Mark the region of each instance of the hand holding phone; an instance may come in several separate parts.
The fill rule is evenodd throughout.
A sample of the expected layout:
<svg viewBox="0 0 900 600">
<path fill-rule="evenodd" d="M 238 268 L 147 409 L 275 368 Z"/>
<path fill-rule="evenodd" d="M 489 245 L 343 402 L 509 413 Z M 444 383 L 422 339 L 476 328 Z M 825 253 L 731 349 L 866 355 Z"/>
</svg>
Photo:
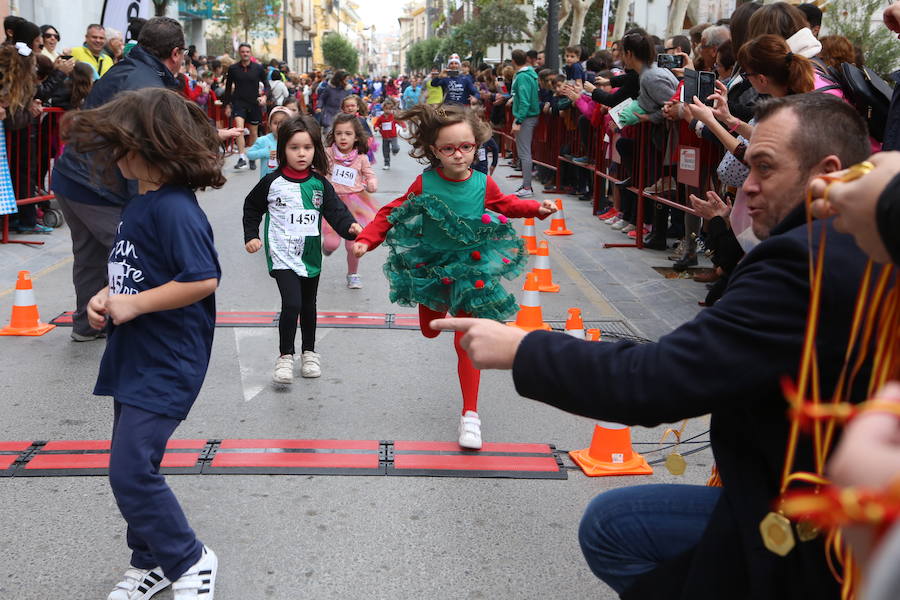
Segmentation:
<svg viewBox="0 0 900 600">
<path fill-rule="evenodd" d="M 666 68 L 671 69 L 684 67 L 684 56 L 680 55 L 664 54 L 659 54 L 657 57 L 657 66 L 661 68 Z"/>
</svg>

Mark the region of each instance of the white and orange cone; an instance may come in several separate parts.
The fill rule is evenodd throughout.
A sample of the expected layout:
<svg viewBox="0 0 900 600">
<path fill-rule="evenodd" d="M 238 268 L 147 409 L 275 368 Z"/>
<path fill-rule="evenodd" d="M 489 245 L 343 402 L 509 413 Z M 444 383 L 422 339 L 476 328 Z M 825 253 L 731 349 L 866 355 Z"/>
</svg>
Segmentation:
<svg viewBox="0 0 900 600">
<path fill-rule="evenodd" d="M 40 336 L 53 329 L 55 325 L 41 323 L 33 289 L 31 277 L 29 271 L 19 271 L 17 280 L 10 324 L 6 327 L 0 330 L 0 335 L 9 336 Z"/>
<path fill-rule="evenodd" d="M 570 458 L 589 476 L 630 475 L 648 475 L 654 473 L 644 457 L 634 451 L 631 443 L 630 428 L 624 425 L 600 421 L 596 424 L 590 447 L 569 452 Z"/>
<path fill-rule="evenodd" d="M 558 198 L 554 201 L 556 202 L 557 210 L 553 215 L 549 229 L 544 231 L 545 235 L 556 236 L 562 236 L 573 235 L 573 232 L 567 228 L 562 200 Z"/>
<path fill-rule="evenodd" d="M 587 330 L 587 337 L 588 341 L 597 341 L 597 342 L 601 341 L 601 330 L 598 328 L 592 328 Z"/>
<path fill-rule="evenodd" d="M 580 308 L 568 308 L 568 315 L 565 326 L 565 333 L 573 337 L 584 340 L 585 338 L 585 331 Z"/>
<path fill-rule="evenodd" d="M 552 272 L 549 261 L 549 246 L 547 242 L 542 240 L 538 246 L 537 256 L 534 267 L 532 271 L 538 278 L 538 289 L 542 292 L 551 292 L 555 293 L 560 291 L 560 286 L 552 281 Z"/>
<path fill-rule="evenodd" d="M 538 250 L 535 229 L 535 218 L 526 218 L 524 221 L 524 225 L 525 231 L 521 237 L 525 243 L 528 254 L 533 255 L 537 254 Z"/>
<path fill-rule="evenodd" d="M 551 330 L 551 327 L 543 321 L 540 297 L 540 293 L 538 288 L 537 277 L 533 272 L 526 275 L 523 298 L 515 321 L 508 325 L 517 327 L 526 331 L 543 330 Z"/>
</svg>

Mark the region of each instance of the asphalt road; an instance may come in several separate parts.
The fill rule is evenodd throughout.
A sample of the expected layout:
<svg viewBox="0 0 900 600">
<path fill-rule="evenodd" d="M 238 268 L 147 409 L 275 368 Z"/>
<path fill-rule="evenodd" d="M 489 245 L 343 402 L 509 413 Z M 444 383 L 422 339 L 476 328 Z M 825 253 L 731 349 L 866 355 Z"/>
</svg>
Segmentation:
<svg viewBox="0 0 900 600">
<path fill-rule="evenodd" d="M 323 598 L 448 598 L 615 598 L 614 594 L 587 569 L 578 546 L 577 529 L 584 506 L 597 494 L 613 487 L 661 482 L 704 483 L 711 461 L 709 450 L 691 456 L 685 477 L 673 477 L 660 467 L 649 477 L 588 478 L 572 470 L 567 480 L 321 476 L 180 475 L 168 477 L 199 537 L 220 555 L 217 597 L 224 600 Z M 319 328 L 317 339 L 324 374 L 316 381 L 299 377 L 288 389 L 270 383 L 277 350 L 277 328 L 218 328 L 206 382 L 190 416 L 176 432 L 175 438 L 267 438 L 455 440 L 460 402 L 451 335 L 426 340 L 418 331 Z M 104 598 L 128 565 L 123 525 L 105 477 L 0 478 L 0 598 L 27 600 Z M 0 338 L 0 440 L 108 439 L 112 419 L 111 400 L 90 395 L 104 342 L 73 344 L 65 327 L 38 338 Z M 214 229 L 224 275 L 216 298 L 221 311 L 278 311 L 279 296 L 260 253 L 251 256 L 242 249 L 241 210 L 244 197 L 257 180 L 257 172 L 232 172 L 229 158 L 226 187 L 198 194 Z M 517 396 L 508 373 L 492 371 L 482 374 L 480 411 L 485 442 L 549 442 L 564 450 L 588 445 L 594 423 Z M 18 268 L 32 268 L 42 317 L 46 320 L 74 306 L 67 232 L 63 228 L 53 233 L 44 249 L 0 247 L 0 274 L 7 278 Z M 344 247 L 325 260 L 318 298 L 319 310 L 395 313 L 415 311 L 390 304 L 381 267 L 387 252 L 381 247 L 363 259 L 360 269 L 364 288 L 346 289 Z M 586 319 L 625 318 L 575 263 L 552 250 L 551 261 L 561 293 L 542 295 L 546 319 L 564 319 L 568 306 L 580 306 Z M 381 204 L 401 195 L 421 169 L 404 150 L 387 173 L 376 166 Z M 567 212 L 577 236 L 550 243 L 572 248 L 600 226 L 585 204 L 569 202 Z M 654 451 L 666 427 L 632 431 L 641 451 Z M 0 281 L 0 316 L 5 322 L 12 302 L 11 280 Z M 503 167 L 495 177 L 506 192 L 518 186 Z M 704 417 L 688 423 L 687 436 L 704 432 L 709 425 Z M 518 281 L 507 284 L 511 290 L 522 289 Z M 603 387 L 601 380 L 583 385 Z"/>
</svg>

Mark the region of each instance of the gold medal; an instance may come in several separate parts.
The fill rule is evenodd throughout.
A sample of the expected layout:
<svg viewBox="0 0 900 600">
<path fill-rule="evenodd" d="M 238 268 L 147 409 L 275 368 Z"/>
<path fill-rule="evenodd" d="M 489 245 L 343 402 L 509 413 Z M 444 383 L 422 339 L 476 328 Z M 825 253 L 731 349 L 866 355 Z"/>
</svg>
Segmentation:
<svg viewBox="0 0 900 600">
<path fill-rule="evenodd" d="M 819 536 L 820 531 L 811 521 L 801 520 L 796 525 L 797 537 L 802 542 L 808 542 Z"/>
<path fill-rule="evenodd" d="M 666 457 L 665 461 L 665 465 L 668 471 L 673 475 L 680 476 L 685 472 L 687 464 L 683 456 L 677 452 L 673 452 Z"/>
<path fill-rule="evenodd" d="M 760 524 L 760 533 L 765 545 L 768 550 L 782 557 L 788 555 L 795 545 L 795 541 L 790 521 L 783 515 L 773 512 L 769 512 Z"/>
</svg>

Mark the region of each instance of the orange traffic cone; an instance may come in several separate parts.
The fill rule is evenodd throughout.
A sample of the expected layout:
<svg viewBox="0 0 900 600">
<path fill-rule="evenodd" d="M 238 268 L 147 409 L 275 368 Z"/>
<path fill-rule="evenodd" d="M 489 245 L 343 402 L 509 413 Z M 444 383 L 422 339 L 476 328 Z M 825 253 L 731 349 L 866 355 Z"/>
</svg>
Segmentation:
<svg viewBox="0 0 900 600">
<path fill-rule="evenodd" d="M 535 218 L 526 218 L 524 221 L 525 231 L 521 237 L 525 243 L 527 252 L 531 255 L 535 255 L 538 251 L 535 230 Z"/>
<path fill-rule="evenodd" d="M 543 321 L 537 277 L 533 272 L 526 275 L 526 280 L 523 297 L 515 322 L 508 325 L 518 327 L 526 331 L 543 330 L 551 330 L 551 327 Z"/>
<path fill-rule="evenodd" d="M 549 261 L 549 246 L 547 242 L 543 240 L 539 243 L 535 265 L 532 271 L 538 278 L 538 289 L 542 292 L 559 292 L 560 286 L 552 282 L 552 272 Z"/>
<path fill-rule="evenodd" d="M 580 339 L 585 339 L 585 334 L 581 311 L 579 308 L 570 308 L 568 311 L 568 315 L 565 326 L 565 333 L 573 337 Z"/>
<path fill-rule="evenodd" d="M 550 229 L 543 231 L 547 235 L 556 236 L 571 235 L 574 233 L 567 228 L 562 200 L 558 198 L 555 200 L 557 207 L 557 212 L 553 213 L 553 217 L 550 225 Z"/>
<path fill-rule="evenodd" d="M 40 323 L 39 315 L 32 286 L 31 277 L 29 271 L 19 271 L 17 280 L 11 318 L 9 326 L 0 330 L 0 335 L 31 336 L 39 336 L 53 329 L 55 325 Z"/>
<path fill-rule="evenodd" d="M 643 456 L 633 451 L 631 443 L 630 430 L 627 426 L 606 422 L 599 422 L 595 427 L 590 448 L 569 452 L 570 458 L 589 476 L 628 475 L 651 475 L 653 471 Z"/>
<path fill-rule="evenodd" d="M 597 328 L 587 329 L 587 339 L 590 341 L 601 341 L 601 330 Z"/>
</svg>

